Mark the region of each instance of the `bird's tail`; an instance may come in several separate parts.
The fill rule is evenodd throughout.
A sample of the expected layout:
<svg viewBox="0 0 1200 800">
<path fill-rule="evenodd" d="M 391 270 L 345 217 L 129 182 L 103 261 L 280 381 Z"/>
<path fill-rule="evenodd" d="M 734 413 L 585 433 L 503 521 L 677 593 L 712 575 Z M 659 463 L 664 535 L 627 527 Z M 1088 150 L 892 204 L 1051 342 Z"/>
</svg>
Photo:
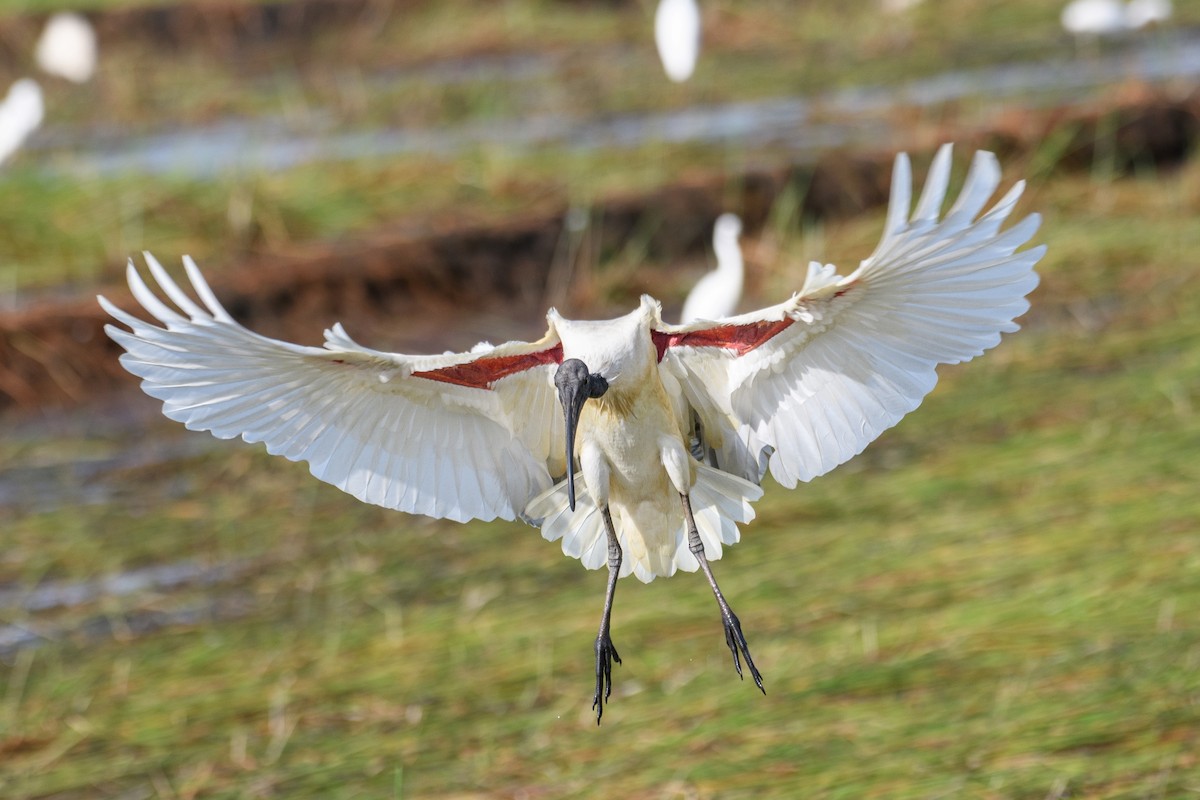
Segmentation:
<svg viewBox="0 0 1200 800">
<path fill-rule="evenodd" d="M 526 507 L 523 516 L 527 522 L 541 528 L 543 537 L 549 541 L 561 540 L 564 554 L 579 559 L 587 569 L 600 569 L 607 564 L 607 540 L 602 514 L 586 490 L 581 474 L 576 474 L 576 509 L 571 513 L 565 479 L 535 498 Z M 709 560 L 720 559 L 723 545 L 732 545 L 740 539 L 738 524 L 749 523 L 755 516 L 751 503 L 762 497 L 762 488 L 748 481 L 697 462 L 697 480 L 690 493 L 691 503 L 698 531 Z M 679 522 L 671 534 L 673 557 L 665 560 L 653 557 L 655 553 L 646 549 L 644 541 L 632 542 L 621 514 L 612 515 L 624 555 L 620 576 L 632 574 L 646 583 L 658 576 L 668 577 L 678 569 L 694 572 L 700 566 L 689 548 L 687 532 L 680 504 L 678 514 L 671 516 Z"/>
<path fill-rule="evenodd" d="M 716 560 L 722 557 L 722 545 L 733 545 L 741 539 L 737 525 L 749 523 L 756 516 L 751 504 L 761 498 L 763 491 L 760 486 L 737 476 L 703 464 L 696 464 L 697 480 L 690 493 L 693 513 L 707 560 Z M 682 526 L 677 535 L 675 567 L 693 573 L 700 565 L 690 550 L 686 528 Z"/>
</svg>

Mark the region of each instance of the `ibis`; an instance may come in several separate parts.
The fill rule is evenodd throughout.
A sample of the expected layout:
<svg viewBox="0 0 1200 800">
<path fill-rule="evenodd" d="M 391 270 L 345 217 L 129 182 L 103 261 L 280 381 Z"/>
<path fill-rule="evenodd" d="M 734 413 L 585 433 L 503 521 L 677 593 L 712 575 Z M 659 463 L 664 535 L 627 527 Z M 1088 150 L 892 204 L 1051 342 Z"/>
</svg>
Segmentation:
<svg viewBox="0 0 1200 800">
<path fill-rule="evenodd" d="M 719 217 L 714 225 L 713 246 L 717 261 L 717 268 L 701 277 L 686 298 L 681 315 L 681 322 L 685 324 L 701 319 L 718 320 L 733 315 L 740 300 L 743 287 L 744 267 L 741 249 L 738 241 L 742 228 L 741 219 L 736 215 L 727 212 Z"/>
<path fill-rule="evenodd" d="M 766 472 L 787 489 L 822 475 L 852 457 L 921 403 L 937 382 L 937 364 L 964 362 L 995 346 L 1027 308 L 1044 245 L 1021 250 L 1040 225 L 1036 213 L 1002 230 L 1023 189 L 1019 182 L 984 212 L 1001 179 L 996 158 L 977 152 L 955 203 L 941 214 L 951 173 L 951 151 L 947 145 L 936 154 L 915 209 L 911 209 L 911 166 L 906 154 L 897 155 L 883 237 L 874 252 L 844 277 L 832 265 L 810 264 L 799 290 L 783 303 L 723 320 L 674 325 L 662 321 L 659 303 L 647 295 L 626 315 L 603 321 L 571 320 L 550 309 L 544 337 L 457 354 L 405 355 L 371 349 L 354 342 L 339 323 L 325 332 L 324 347 L 301 346 L 261 336 L 242 326 L 225 310 L 191 258 L 183 259 L 192 292 L 185 291 L 152 256 L 145 256 L 155 292 L 130 261 L 127 276 L 133 296 L 154 321 L 148 322 L 99 297 L 100 304 L 119 324 L 105 330 L 126 351 L 119 360 L 170 418 L 221 437 L 264 443 L 268 452 L 307 463 L 313 475 L 370 504 L 449 520 L 523 519 L 589 569 L 607 568 L 606 592 L 594 650 L 593 710 L 599 723 L 613 686 L 613 662 L 621 663 L 612 635 L 612 609 L 618 579 L 632 574 L 643 582 L 700 569 L 716 598 L 726 644 L 739 677 L 744 663 L 759 690 L 765 688 L 739 619 L 719 588 L 711 566 L 752 518 Z"/>
</svg>

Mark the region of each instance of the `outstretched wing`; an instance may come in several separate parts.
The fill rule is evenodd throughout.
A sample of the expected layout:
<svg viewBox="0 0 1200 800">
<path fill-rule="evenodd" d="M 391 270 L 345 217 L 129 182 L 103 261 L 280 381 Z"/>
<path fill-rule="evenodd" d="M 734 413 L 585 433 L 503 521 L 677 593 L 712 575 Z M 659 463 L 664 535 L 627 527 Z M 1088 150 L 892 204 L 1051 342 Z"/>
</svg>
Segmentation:
<svg viewBox="0 0 1200 800">
<path fill-rule="evenodd" d="M 351 341 L 339 324 L 326 331 L 325 348 L 301 346 L 261 336 L 241 326 L 223 309 L 192 260 L 185 258 L 185 268 L 202 307 L 180 288 L 151 255 L 145 254 L 152 277 L 182 314 L 168 306 L 148 287 L 130 261 L 127 278 L 134 297 L 162 326 L 135 318 L 100 296 L 101 306 L 130 330 L 108 324 L 105 332 L 128 351 L 119 360 L 128 371 L 142 378 L 142 389 L 163 402 L 163 413 L 192 429 L 211 431 L 215 436 L 264 443 L 269 452 L 308 463 L 313 474 L 364 501 L 389 508 L 453 520 L 516 518 L 529 500 L 552 485 L 552 477 L 565 471 L 561 429 L 551 377 L 552 366 L 561 361 L 561 346 L 553 333 L 533 344 L 515 342 L 473 353 L 438 356 L 411 356 L 373 351 Z"/>
<path fill-rule="evenodd" d="M 716 323 L 660 327 L 654 333 L 662 371 L 677 380 L 702 432 L 705 446 L 722 469 L 758 482 L 768 466 L 776 480 L 787 488 L 821 475 L 852 457 L 918 405 L 937 382 L 936 365 L 967 361 L 999 343 L 1001 333 L 1017 330 L 1014 320 L 1028 309 L 1026 297 L 1039 283 L 1033 267 L 1045 252 L 1044 245 L 1016 253 L 1033 235 L 1041 219 L 1034 213 L 1002 233 L 1000 229 L 1023 191 L 1019 182 L 986 213 L 978 216 L 999 183 L 999 168 L 992 153 L 977 152 L 960 196 L 943 219 L 938 220 L 950 175 L 950 148 L 947 144 L 935 156 L 922 194 L 910 218 L 911 168 L 906 155 L 897 156 L 885 231 L 876 251 L 847 277 L 838 276 L 831 265 L 812 264 L 803 289 L 786 303 Z"/>
</svg>

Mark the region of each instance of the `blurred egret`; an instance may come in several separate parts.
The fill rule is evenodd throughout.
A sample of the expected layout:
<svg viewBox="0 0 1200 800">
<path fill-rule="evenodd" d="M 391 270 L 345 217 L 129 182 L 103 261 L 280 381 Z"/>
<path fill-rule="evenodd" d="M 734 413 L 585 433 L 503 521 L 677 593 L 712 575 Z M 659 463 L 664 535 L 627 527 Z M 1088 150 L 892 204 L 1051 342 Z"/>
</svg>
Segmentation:
<svg viewBox="0 0 1200 800">
<path fill-rule="evenodd" d="M 75 13 L 65 12 L 53 15 L 48 21 L 36 46 L 35 57 L 40 67 L 47 73 L 78 83 L 87 82 L 94 74 L 97 58 L 97 45 L 95 31 L 85 17 Z"/>
<path fill-rule="evenodd" d="M 44 115 L 43 92 L 35 80 L 23 78 L 13 82 L 4 100 L 0 104 L 0 163 L 4 162 L 19 148 L 24 141 L 42 122 Z"/>
<path fill-rule="evenodd" d="M 1062 9 L 1060 20 L 1064 30 L 1075 35 L 1085 36 L 1110 35 L 1124 31 L 1126 27 L 1125 7 L 1121 0 L 1074 0 Z"/>
<path fill-rule="evenodd" d="M 884 14 L 893 16 L 906 13 L 920 4 L 922 0 L 880 0 L 880 9 Z"/>
<path fill-rule="evenodd" d="M 1172 3 L 1168 0 L 1129 0 L 1126 10 L 1126 25 L 1131 28 L 1138 29 L 1154 24 L 1162 24 L 1169 20 L 1173 11 Z"/>
<path fill-rule="evenodd" d="M 743 287 L 744 269 L 742 254 L 738 239 L 742 229 L 741 219 L 733 214 L 727 213 L 720 216 L 714 225 L 713 246 L 718 262 L 716 269 L 702 276 L 686 298 L 683 308 L 681 322 L 685 324 L 701 319 L 718 320 L 733 315 L 740 300 Z"/>
<path fill-rule="evenodd" d="M 655 39 L 660 58 L 668 78 L 675 82 L 683 82 L 689 79 L 693 72 L 698 58 L 701 35 L 701 21 L 700 12 L 695 0 L 660 0 L 655 14 Z"/>
<path fill-rule="evenodd" d="M 1062 10 L 1061 23 L 1067 32 L 1080 36 L 1093 36 L 1114 35 L 1142 28 L 1152 24 L 1162 24 L 1170 18 L 1173 10 L 1170 0 L 1130 0 L 1127 4 L 1117 0 L 1074 0 Z"/>
<path fill-rule="evenodd" d="M 148 323 L 99 298 L 104 309 L 123 325 L 105 329 L 127 351 L 120 360 L 169 417 L 219 437 L 265 443 L 269 452 L 309 463 L 311 473 L 362 500 L 389 508 L 461 521 L 523 518 L 589 569 L 608 568 L 606 595 L 595 645 L 594 707 L 598 723 L 612 688 L 612 661 L 621 662 L 611 638 L 611 613 L 617 579 L 632 574 L 644 582 L 682 570 L 703 570 L 719 605 L 726 643 L 740 676 L 743 658 L 758 688 L 764 687 L 737 617 L 720 591 L 709 563 L 740 538 L 738 524 L 750 522 L 765 472 L 788 489 L 823 474 L 852 457 L 918 405 L 937 382 L 936 365 L 966 361 L 995 346 L 1026 309 L 1044 246 L 1016 252 L 1036 232 L 1037 214 L 1000 231 L 1022 192 L 1020 182 L 980 217 L 1001 176 L 994 155 L 977 153 L 958 199 L 941 218 L 951 163 L 949 146 L 940 149 L 913 212 L 909 160 L 898 155 L 883 236 L 875 252 L 844 278 L 830 265 L 811 264 L 801 291 L 780 304 L 718 322 L 663 323 L 659 303 L 646 295 L 632 313 L 607 321 L 574 321 L 549 310 L 547 334 L 534 343 L 510 342 L 476 353 L 417 356 L 374 351 L 353 342 L 339 324 L 326 332 L 324 348 L 295 345 L 254 334 L 227 314 L 191 259 L 183 260 L 198 303 L 148 254 L 149 273 L 176 309 L 161 300 L 130 263 L 127 276 L 134 297 L 159 324 Z M 701 462 L 689 454 L 693 445 L 710 456 Z"/>
</svg>

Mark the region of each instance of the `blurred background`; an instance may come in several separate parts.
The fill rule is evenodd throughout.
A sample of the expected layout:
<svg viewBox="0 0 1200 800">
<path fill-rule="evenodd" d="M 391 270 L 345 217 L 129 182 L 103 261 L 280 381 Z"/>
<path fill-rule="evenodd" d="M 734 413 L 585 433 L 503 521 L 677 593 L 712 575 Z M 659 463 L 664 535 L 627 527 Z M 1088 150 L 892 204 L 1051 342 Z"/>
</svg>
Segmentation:
<svg viewBox="0 0 1200 800">
<path fill-rule="evenodd" d="M 1174 798 L 1200 794 L 1200 160 L 1200 2 L 1045 0 L 698 0 L 699 57 L 658 54 L 655 0 L 305 0 L 264 2 L 29 1 L 0 6 L 0 329 L 0 796 L 15 798 L 1071 797 Z M 713 264 L 713 220 L 729 211 L 743 218 L 744 311 L 782 300 L 798 288 L 813 258 L 849 272 L 879 239 L 894 153 L 911 152 L 918 181 L 939 143 L 954 141 L 956 186 L 977 147 L 998 153 L 1007 185 L 1029 182 L 1018 213 L 1043 213 L 1041 281 L 1021 330 L 977 362 L 950 369 L 921 408 L 847 465 L 790 493 L 771 484 L 743 541 L 714 566 L 766 677 L 766 697 L 735 679 L 707 585 L 695 575 L 621 586 L 613 632 L 623 657 L 602 728 L 591 713 L 593 639 L 605 581 L 519 522 L 459 525 L 370 508 L 251 446 L 181 430 L 119 369 L 95 295 L 129 306 L 124 264 L 149 249 L 177 274 L 180 255 L 194 256 L 233 315 L 254 330 L 312 345 L 335 320 L 369 347 L 426 353 L 542 334 L 547 305 L 579 318 L 623 314 L 646 291 L 676 320 L 687 292 Z"/>
</svg>

